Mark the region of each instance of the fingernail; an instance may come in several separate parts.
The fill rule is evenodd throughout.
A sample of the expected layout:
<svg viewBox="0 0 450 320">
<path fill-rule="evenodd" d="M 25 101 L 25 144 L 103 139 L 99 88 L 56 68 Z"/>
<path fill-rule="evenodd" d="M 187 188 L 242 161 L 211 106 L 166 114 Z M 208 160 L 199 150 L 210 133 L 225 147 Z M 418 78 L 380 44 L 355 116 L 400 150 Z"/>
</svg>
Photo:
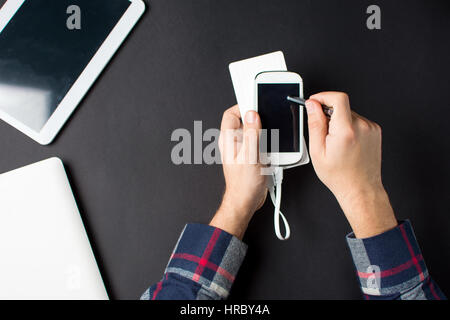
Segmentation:
<svg viewBox="0 0 450 320">
<path fill-rule="evenodd" d="M 250 124 L 254 123 L 256 119 L 256 115 L 255 112 L 251 111 L 248 111 L 245 116 L 245 119 L 246 123 Z"/>
<path fill-rule="evenodd" d="M 314 113 L 314 107 L 312 102 L 308 100 L 307 100 L 305 104 L 306 109 L 308 114 L 310 114 Z"/>
</svg>

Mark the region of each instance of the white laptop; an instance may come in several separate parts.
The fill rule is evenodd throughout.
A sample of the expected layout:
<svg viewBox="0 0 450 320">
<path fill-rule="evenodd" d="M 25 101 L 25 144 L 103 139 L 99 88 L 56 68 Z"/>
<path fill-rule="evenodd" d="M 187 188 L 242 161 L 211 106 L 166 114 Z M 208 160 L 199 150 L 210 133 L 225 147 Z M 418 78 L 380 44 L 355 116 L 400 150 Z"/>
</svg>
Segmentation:
<svg viewBox="0 0 450 320">
<path fill-rule="evenodd" d="M 52 158 L 0 175 L 0 299 L 109 299 L 70 186 L 63 164 L 58 158 Z"/>
</svg>

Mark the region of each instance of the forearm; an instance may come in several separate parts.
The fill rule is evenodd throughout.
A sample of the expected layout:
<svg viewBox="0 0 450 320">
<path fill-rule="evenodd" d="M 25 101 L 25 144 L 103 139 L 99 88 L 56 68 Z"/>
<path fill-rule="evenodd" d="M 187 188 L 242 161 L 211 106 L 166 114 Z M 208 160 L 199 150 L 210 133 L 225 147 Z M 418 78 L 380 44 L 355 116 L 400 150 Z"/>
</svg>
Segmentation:
<svg viewBox="0 0 450 320">
<path fill-rule="evenodd" d="M 233 284 L 234 280 L 246 254 L 247 246 L 237 238 L 225 231 L 214 227 L 198 224 L 188 224 L 183 231 L 168 264 L 161 281 L 153 285 L 142 295 L 141 300 L 187 300 L 226 299 Z"/>
<path fill-rule="evenodd" d="M 444 295 L 428 274 L 428 270 L 418 244 L 411 225 L 409 221 L 398 223 L 386 192 L 380 184 L 379 187 L 360 190 L 356 193 L 350 193 L 345 197 L 337 198 L 353 230 L 347 238 L 360 281 L 361 287 L 366 299 L 397 299 L 404 300 L 427 299 L 445 299 Z"/>
<path fill-rule="evenodd" d="M 397 226 L 397 221 L 388 196 L 382 184 L 375 186 L 353 190 L 344 195 L 337 195 L 336 197 L 354 233 L 357 238 L 367 238 L 375 236 L 392 229 Z"/>
<path fill-rule="evenodd" d="M 395 228 L 373 237 L 362 239 L 356 238 L 354 233 L 347 236 L 347 241 L 352 254 L 362 290 L 366 299 L 405 300 L 414 300 L 419 299 L 430 300 L 447 299 L 437 285 L 431 278 L 413 231 L 409 221 L 405 221 L 396 226 Z"/>
<path fill-rule="evenodd" d="M 236 207 L 232 201 L 228 199 L 226 193 L 220 207 L 211 221 L 209 225 L 223 230 L 242 240 L 249 223 L 254 213 L 245 208 L 240 208 Z"/>
</svg>

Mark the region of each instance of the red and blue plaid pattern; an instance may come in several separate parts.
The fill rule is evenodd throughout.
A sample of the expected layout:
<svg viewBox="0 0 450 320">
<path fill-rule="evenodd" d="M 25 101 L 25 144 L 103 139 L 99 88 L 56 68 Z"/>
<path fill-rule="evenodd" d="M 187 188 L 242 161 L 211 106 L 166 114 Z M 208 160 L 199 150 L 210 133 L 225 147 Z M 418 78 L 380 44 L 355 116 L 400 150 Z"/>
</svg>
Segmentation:
<svg viewBox="0 0 450 320">
<path fill-rule="evenodd" d="M 151 300 L 162 299 L 182 300 L 209 299 L 226 299 L 228 295 L 237 273 L 244 259 L 248 247 L 236 238 L 222 230 L 205 225 L 197 224 L 188 224 L 180 237 L 166 269 L 162 280 L 151 287 L 142 295 L 141 299 Z M 408 220 L 400 224 L 395 228 L 380 235 L 366 239 L 356 239 L 352 233 L 346 237 L 350 248 L 360 281 L 362 290 L 366 299 L 445 299 L 445 296 L 429 276 L 427 268 L 410 223 Z"/>
<path fill-rule="evenodd" d="M 409 221 L 406 221 L 401 223 L 395 228 L 380 235 L 366 239 L 356 239 L 353 234 L 347 235 L 347 241 L 351 251 L 364 296 L 367 299 L 413 299 L 436 300 L 445 299 L 444 295 L 439 288 L 429 276 L 428 270 Z"/>
<path fill-rule="evenodd" d="M 239 240 L 221 229 L 199 224 L 188 224 L 183 231 L 167 266 L 162 280 L 148 289 L 141 298 L 153 300 L 160 299 L 190 300 L 197 299 L 223 299 L 227 298 L 238 271 L 244 259 L 247 250 L 247 246 Z"/>
</svg>

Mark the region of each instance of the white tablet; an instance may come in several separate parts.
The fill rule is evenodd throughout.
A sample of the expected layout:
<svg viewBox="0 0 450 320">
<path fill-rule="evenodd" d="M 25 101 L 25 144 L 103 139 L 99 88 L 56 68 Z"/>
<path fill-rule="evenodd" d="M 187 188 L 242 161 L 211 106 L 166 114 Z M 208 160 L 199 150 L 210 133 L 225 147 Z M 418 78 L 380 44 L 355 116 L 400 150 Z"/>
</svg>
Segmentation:
<svg viewBox="0 0 450 320">
<path fill-rule="evenodd" d="M 145 6 L 142 0 L 8 0 L 0 10 L 0 118 L 41 144 L 45 145 L 51 142 L 137 22 L 145 10 Z"/>
</svg>

